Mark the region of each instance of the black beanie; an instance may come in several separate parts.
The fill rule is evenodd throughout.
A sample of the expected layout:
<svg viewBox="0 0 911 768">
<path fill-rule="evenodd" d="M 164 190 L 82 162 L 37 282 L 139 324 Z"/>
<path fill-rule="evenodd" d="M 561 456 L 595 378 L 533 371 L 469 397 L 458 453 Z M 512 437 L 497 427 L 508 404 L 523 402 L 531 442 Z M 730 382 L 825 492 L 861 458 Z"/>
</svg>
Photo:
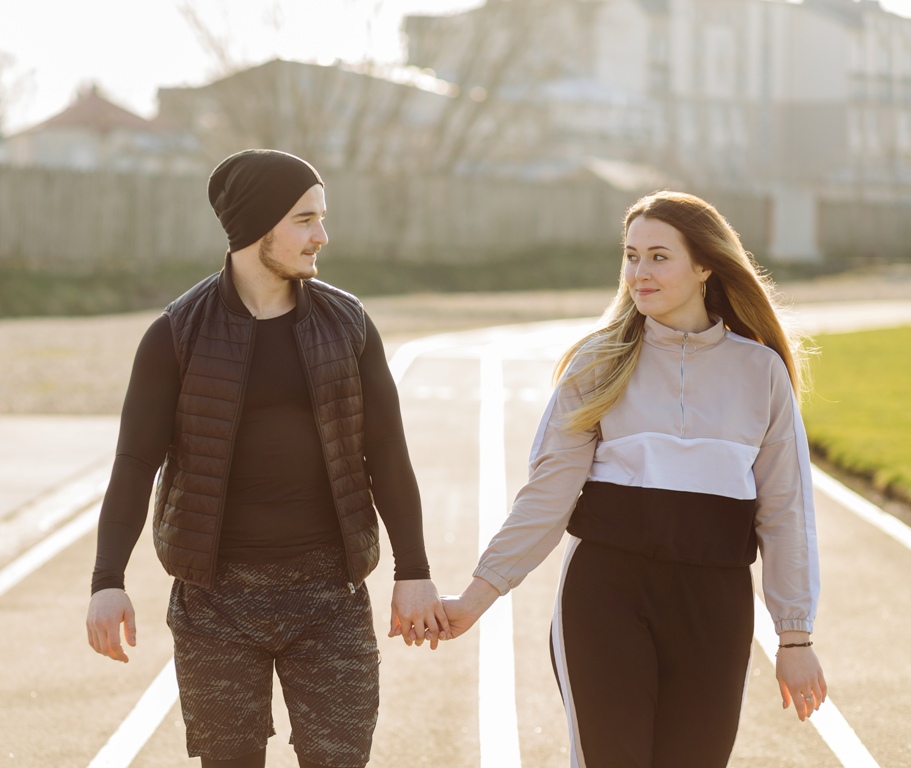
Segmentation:
<svg viewBox="0 0 911 768">
<path fill-rule="evenodd" d="M 312 185 L 323 183 L 317 171 L 307 162 L 293 155 L 275 150 L 261 149 L 250 149 L 231 155 L 219 164 L 209 177 L 208 188 L 209 200 L 228 237 L 230 250 L 234 252 L 254 243 L 270 232 Z"/>
</svg>

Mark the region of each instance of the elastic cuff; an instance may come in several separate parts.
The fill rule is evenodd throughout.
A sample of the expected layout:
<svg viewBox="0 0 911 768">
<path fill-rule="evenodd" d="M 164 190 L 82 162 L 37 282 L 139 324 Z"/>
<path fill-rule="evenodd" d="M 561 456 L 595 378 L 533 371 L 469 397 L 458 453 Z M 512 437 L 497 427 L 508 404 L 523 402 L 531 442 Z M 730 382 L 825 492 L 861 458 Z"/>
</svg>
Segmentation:
<svg viewBox="0 0 911 768">
<path fill-rule="evenodd" d="M 503 577 L 488 568 L 479 565 L 472 574 L 475 577 L 480 577 L 492 585 L 502 596 L 506 594 L 510 591 L 511 587 L 510 583 Z"/>
<path fill-rule="evenodd" d="M 777 635 L 787 631 L 797 631 L 813 633 L 813 624 L 812 620 L 804 619 L 783 619 L 775 621 L 775 627 Z"/>
</svg>

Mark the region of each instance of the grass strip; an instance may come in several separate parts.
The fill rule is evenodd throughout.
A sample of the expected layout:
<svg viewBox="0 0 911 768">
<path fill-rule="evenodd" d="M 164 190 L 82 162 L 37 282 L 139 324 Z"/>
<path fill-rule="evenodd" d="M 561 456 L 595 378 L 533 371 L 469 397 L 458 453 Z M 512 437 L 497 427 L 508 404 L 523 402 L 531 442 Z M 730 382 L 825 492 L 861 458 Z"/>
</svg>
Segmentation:
<svg viewBox="0 0 911 768">
<path fill-rule="evenodd" d="M 911 326 L 844 334 L 820 334 L 814 340 L 821 350 L 813 365 L 814 391 L 804 402 L 803 413 L 809 440 L 813 448 L 842 469 L 869 480 L 876 489 L 888 496 L 911 503 Z"/>
</svg>

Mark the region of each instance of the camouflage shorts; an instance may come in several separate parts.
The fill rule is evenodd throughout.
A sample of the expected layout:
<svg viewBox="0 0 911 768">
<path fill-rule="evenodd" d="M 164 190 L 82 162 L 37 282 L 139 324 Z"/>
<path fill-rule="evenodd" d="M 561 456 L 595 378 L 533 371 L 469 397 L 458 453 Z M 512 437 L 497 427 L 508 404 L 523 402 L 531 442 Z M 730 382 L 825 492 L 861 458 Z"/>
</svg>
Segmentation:
<svg viewBox="0 0 911 768">
<path fill-rule="evenodd" d="M 292 739 L 296 752 L 308 761 L 336 768 L 360 768 L 367 763 L 378 712 L 378 651 L 366 585 L 350 594 L 342 548 L 333 546 L 316 549 L 290 561 L 263 564 L 224 563 L 219 565 L 213 591 L 175 580 L 169 604 L 168 621 L 174 637 L 175 661 L 189 755 L 223 760 L 237 758 L 263 749 L 274 730 L 271 710 L 273 666 L 279 678 L 292 725 Z"/>
</svg>

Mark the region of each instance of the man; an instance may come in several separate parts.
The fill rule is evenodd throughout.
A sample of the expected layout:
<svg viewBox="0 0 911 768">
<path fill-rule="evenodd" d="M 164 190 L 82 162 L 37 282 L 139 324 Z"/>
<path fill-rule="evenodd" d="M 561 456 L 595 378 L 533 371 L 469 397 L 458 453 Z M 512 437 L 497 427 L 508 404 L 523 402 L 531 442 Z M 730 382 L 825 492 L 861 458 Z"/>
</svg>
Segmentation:
<svg viewBox="0 0 911 768">
<path fill-rule="evenodd" d="M 119 637 L 122 622 L 127 643 L 135 645 L 135 618 L 124 584 L 124 569 L 144 524 L 153 478 L 160 467 L 152 521 L 155 549 L 167 572 L 175 577 L 168 611 L 189 756 L 201 756 L 203 768 L 265 766 L 266 741 L 272 733 L 271 688 L 273 669 L 278 673 L 292 722 L 292 739 L 301 767 L 359 768 L 367 763 L 378 709 L 378 655 L 365 579 L 378 560 L 378 530 L 374 501 L 389 534 L 396 563 L 390 636 L 402 634 L 408 644 L 445 639 L 449 627 L 430 574 L 423 543 L 420 500 L 403 433 L 398 398 L 378 333 L 357 298 L 315 279 L 317 254 L 326 243 L 324 184 L 313 167 L 295 156 L 272 150 L 246 150 L 224 160 L 209 177 L 208 197 L 230 241 L 224 267 L 170 304 L 141 340 L 124 405 L 116 458 L 100 516 L 97 555 L 87 622 L 89 642 L 98 653 L 127 662 Z"/>
</svg>

